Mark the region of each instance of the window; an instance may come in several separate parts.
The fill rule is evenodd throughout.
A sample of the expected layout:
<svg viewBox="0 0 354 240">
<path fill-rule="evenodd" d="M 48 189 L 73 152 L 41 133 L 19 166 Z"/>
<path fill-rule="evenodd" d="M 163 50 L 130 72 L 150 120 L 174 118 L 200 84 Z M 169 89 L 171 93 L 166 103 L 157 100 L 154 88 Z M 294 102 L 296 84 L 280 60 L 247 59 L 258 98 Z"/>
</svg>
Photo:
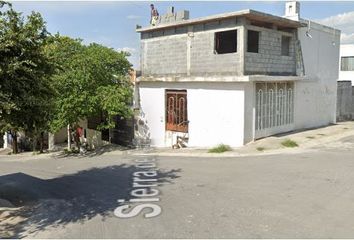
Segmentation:
<svg viewBox="0 0 354 240">
<path fill-rule="evenodd" d="M 284 56 L 289 56 L 290 42 L 291 38 L 286 36 L 282 36 L 281 41 L 281 55 Z"/>
<path fill-rule="evenodd" d="M 237 30 L 230 30 L 232 31 L 216 32 L 215 35 L 215 48 L 214 46 L 215 53 L 220 54 L 232 53 L 237 52 Z"/>
<path fill-rule="evenodd" d="M 247 52 L 259 53 L 259 32 L 257 31 L 248 30 L 247 37 Z"/>
<path fill-rule="evenodd" d="M 188 132 L 188 128 L 187 107 L 187 91 L 185 90 L 166 90 L 166 130 L 182 132 Z"/>
<path fill-rule="evenodd" d="M 341 57 L 341 71 L 354 71 L 354 56 L 349 56 L 347 57 Z"/>
</svg>

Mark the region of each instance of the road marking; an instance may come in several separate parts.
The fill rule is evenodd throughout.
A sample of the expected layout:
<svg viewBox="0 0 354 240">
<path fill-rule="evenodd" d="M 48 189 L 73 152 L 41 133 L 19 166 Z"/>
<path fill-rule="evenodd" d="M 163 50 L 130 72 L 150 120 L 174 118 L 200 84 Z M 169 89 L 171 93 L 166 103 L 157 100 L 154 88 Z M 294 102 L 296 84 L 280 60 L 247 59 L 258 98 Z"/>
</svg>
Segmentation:
<svg viewBox="0 0 354 240">
<path fill-rule="evenodd" d="M 134 160 L 135 164 L 135 167 L 139 169 L 139 171 L 137 171 L 132 174 L 133 184 L 132 183 L 133 190 L 130 191 L 130 199 L 127 200 L 123 199 L 118 199 L 117 202 L 123 205 L 117 207 L 114 211 L 114 215 L 119 218 L 130 218 L 135 217 L 142 213 L 145 218 L 156 217 L 161 214 L 162 210 L 160 206 L 155 203 L 160 201 L 159 195 L 160 191 L 156 188 L 158 180 L 157 177 L 158 176 L 156 160 L 155 158 L 146 158 Z M 144 209 L 149 209 L 149 212 L 143 212 Z"/>
</svg>

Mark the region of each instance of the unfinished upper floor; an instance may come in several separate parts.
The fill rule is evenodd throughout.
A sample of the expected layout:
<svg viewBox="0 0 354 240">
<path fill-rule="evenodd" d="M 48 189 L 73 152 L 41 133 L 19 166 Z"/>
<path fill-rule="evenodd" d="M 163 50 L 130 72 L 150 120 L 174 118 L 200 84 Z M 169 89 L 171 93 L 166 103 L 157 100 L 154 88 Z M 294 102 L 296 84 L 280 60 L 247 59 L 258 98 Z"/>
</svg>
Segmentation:
<svg viewBox="0 0 354 240">
<path fill-rule="evenodd" d="M 301 65 L 301 50 L 297 38 L 297 28 L 306 26 L 306 24 L 281 17 L 271 15 L 252 10 L 244 10 L 236 12 L 189 20 L 185 20 L 137 29 L 141 36 L 141 64 L 142 76 L 146 78 L 152 77 L 194 77 L 217 76 L 240 76 L 257 75 L 280 76 L 299 76 L 298 69 Z"/>
</svg>

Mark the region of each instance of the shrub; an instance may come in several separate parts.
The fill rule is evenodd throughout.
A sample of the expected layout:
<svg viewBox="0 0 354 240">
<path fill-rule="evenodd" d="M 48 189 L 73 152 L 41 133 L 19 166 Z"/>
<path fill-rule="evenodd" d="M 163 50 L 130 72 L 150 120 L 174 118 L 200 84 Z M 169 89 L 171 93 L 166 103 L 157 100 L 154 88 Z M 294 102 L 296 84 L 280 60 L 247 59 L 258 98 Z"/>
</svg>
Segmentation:
<svg viewBox="0 0 354 240">
<path fill-rule="evenodd" d="M 230 146 L 223 144 L 219 144 L 219 145 L 213 148 L 209 149 L 209 151 L 207 152 L 212 153 L 222 153 L 227 151 L 231 151 L 232 150 Z"/>
<path fill-rule="evenodd" d="M 296 142 L 289 139 L 288 139 L 286 140 L 285 140 L 282 142 L 281 143 L 283 146 L 291 148 L 300 146 L 296 143 Z"/>
</svg>

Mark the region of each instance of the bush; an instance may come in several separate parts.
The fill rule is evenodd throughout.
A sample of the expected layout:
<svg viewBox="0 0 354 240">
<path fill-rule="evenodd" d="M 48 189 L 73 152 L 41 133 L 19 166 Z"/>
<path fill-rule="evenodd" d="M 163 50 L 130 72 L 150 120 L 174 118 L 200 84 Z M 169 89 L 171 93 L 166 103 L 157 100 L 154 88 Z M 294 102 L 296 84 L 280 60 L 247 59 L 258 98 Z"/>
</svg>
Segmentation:
<svg viewBox="0 0 354 240">
<path fill-rule="evenodd" d="M 257 147 L 256 149 L 259 151 L 264 151 L 266 149 L 263 147 Z"/>
<path fill-rule="evenodd" d="M 215 147 L 210 149 L 208 152 L 211 153 L 222 153 L 227 151 L 231 151 L 232 150 L 230 146 L 223 144 L 219 144 L 219 145 Z"/>
<path fill-rule="evenodd" d="M 289 139 L 286 140 L 280 143 L 283 145 L 283 146 L 291 148 L 297 147 L 299 146 L 296 142 Z"/>
</svg>

